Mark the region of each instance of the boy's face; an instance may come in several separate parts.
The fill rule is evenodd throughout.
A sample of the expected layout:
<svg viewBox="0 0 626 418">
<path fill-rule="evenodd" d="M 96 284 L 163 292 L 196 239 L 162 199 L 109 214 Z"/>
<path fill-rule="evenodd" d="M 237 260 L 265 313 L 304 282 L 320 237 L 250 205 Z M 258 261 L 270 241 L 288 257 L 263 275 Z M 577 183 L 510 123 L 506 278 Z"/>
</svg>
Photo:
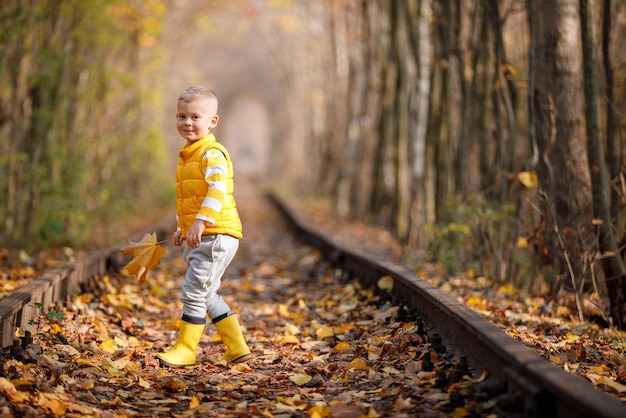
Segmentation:
<svg viewBox="0 0 626 418">
<path fill-rule="evenodd" d="M 215 101 L 205 99 L 188 102 L 181 100 L 178 101 L 177 114 L 176 113 L 177 123 L 177 129 L 180 134 L 189 144 L 203 138 L 208 134 L 210 130 L 216 126 L 218 121 L 218 116 L 216 113 L 217 107 Z"/>
</svg>

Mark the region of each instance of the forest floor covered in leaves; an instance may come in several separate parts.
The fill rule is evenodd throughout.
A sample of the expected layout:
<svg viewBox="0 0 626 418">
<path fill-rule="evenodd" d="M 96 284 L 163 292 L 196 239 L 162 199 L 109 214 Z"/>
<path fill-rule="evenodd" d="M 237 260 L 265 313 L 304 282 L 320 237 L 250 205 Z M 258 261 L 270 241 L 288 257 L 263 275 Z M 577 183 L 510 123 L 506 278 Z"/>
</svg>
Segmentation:
<svg viewBox="0 0 626 418">
<path fill-rule="evenodd" d="M 485 377 L 480 370 L 444 387 L 437 387 L 438 368 L 453 364 L 454 358 L 428 350 L 427 340 L 416 331 L 415 323 L 393 321 L 394 307 L 379 305 L 372 290 L 339 280 L 337 272 L 327 266 L 314 249 L 298 244 L 288 234 L 276 211 L 254 191 L 253 184 L 241 183 L 237 194 L 245 231 L 238 255 L 223 279 L 222 295 L 238 313 L 254 358 L 238 365 L 217 362 L 224 350 L 214 328 L 208 324 L 199 346 L 197 366 L 181 368 L 162 368 L 154 355 L 169 348 L 175 340 L 182 308 L 178 299 L 185 270 L 180 249 L 166 245 L 168 252 L 143 284 L 131 277 L 112 274 L 102 278 L 96 290 L 73 298 L 71 306 L 54 308 L 53 315 L 42 314 L 33 339 L 17 356 L 6 350 L 0 380 L 0 416 L 141 417 L 147 416 L 318 417 L 391 416 L 499 416 L 497 399 L 470 390 Z M 554 302 L 527 296 L 496 286 L 478 286 L 467 278 L 446 276 L 433 265 L 425 276 L 483 314 L 515 338 L 536 349 L 545 358 L 572 373 L 580 374 L 602 389 L 624 399 L 626 371 L 623 341 L 618 333 L 593 324 L 577 322 L 567 311 L 567 300 L 550 315 L 540 314 L 541 306 Z M 402 251 L 387 232 L 361 224 L 335 219 L 318 210 L 306 214 L 309 220 L 347 246 L 391 260 L 402 261 Z M 426 354 L 436 367 L 431 371 L 423 370 Z M 3 280 L 10 280 L 11 274 L 3 271 Z"/>
</svg>

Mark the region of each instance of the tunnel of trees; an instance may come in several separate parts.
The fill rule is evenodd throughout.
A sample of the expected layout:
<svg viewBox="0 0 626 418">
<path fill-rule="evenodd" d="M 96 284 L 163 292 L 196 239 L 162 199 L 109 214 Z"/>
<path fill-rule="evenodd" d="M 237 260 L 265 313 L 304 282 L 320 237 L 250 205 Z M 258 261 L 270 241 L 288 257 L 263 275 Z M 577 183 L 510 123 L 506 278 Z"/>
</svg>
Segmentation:
<svg viewBox="0 0 626 418">
<path fill-rule="evenodd" d="M 85 244 L 96 223 L 110 223 L 128 214 L 172 204 L 171 160 L 179 146 L 172 121 L 174 98 L 188 84 L 208 84 L 219 93 L 223 121 L 243 101 L 260 104 L 266 114 L 264 121 L 245 116 L 231 124 L 238 128 L 222 133 L 235 149 L 233 158 L 251 158 L 251 170 L 245 170 L 262 184 L 285 189 L 295 194 L 327 197 L 338 217 L 361 219 L 390 229 L 416 257 L 440 259 L 451 270 L 464 270 L 531 290 L 542 285 L 552 292 L 569 291 L 581 300 L 608 300 L 606 315 L 620 328 L 626 324 L 624 135 L 626 3 L 607 0 L 341 0 L 136 1 L 108 0 L 80 1 L 6 0 L 0 4 L 0 235 L 6 246 L 17 248 Z"/>
</svg>

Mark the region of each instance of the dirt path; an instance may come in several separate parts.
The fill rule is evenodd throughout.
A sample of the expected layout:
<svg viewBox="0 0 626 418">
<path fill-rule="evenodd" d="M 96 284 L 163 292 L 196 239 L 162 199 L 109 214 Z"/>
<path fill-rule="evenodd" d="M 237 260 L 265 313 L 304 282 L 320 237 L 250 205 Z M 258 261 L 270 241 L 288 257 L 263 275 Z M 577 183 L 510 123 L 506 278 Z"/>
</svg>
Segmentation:
<svg viewBox="0 0 626 418">
<path fill-rule="evenodd" d="M 237 365 L 215 362 L 223 354 L 223 347 L 212 325 L 207 326 L 198 349 L 198 364 L 184 368 L 162 368 L 154 355 L 170 347 L 176 338 L 181 309 L 178 299 L 185 268 L 180 256 L 180 249 L 166 246 L 168 252 L 146 282 L 138 284 L 133 277 L 114 275 L 101 278 L 100 291 L 77 296 L 66 310 L 56 307 L 52 315 L 42 315 L 35 335 L 25 348 L 8 353 L 0 380 L 0 416 L 128 417 L 211 416 L 227 417 L 270 416 L 402 416 L 446 401 L 447 393 L 433 389 L 434 398 L 423 406 L 429 391 L 416 392 L 419 386 L 434 381 L 435 371 L 418 376 L 421 338 L 409 324 L 385 324 L 384 320 L 393 310 L 383 311 L 370 304 L 373 294 L 348 283 L 341 284 L 315 251 L 300 245 L 289 236 L 271 204 L 260 198 L 252 184 L 242 181 L 236 194 L 246 231 L 239 252 L 223 281 L 222 294 L 239 314 L 253 357 L 249 362 Z"/>
</svg>

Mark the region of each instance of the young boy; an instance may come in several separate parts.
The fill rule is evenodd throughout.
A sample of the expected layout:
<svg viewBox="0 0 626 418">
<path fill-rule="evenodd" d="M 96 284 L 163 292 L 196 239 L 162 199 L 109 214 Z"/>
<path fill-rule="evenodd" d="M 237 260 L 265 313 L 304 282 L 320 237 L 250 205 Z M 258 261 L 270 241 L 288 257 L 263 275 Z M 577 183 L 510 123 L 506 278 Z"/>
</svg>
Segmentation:
<svg viewBox="0 0 626 418">
<path fill-rule="evenodd" d="M 181 298 L 183 305 L 182 321 L 177 341 L 169 351 L 156 355 L 164 366 L 185 366 L 195 364 L 197 347 L 204 330 L 207 316 L 211 319 L 227 349 L 221 360 L 238 363 L 246 360 L 252 355 L 244 338 L 236 315 L 218 293 L 222 276 L 237 251 L 242 232 L 242 227 L 233 194 L 233 169 L 229 154 L 223 145 L 217 142 L 211 130 L 216 126 L 219 118 L 217 114 L 218 100 L 214 92 L 202 86 L 194 86 L 186 89 L 179 95 L 176 115 L 178 132 L 187 142 L 180 152 L 176 173 L 177 215 L 177 231 L 171 236 L 175 246 L 184 245 L 183 256 L 188 265 Z"/>
</svg>

